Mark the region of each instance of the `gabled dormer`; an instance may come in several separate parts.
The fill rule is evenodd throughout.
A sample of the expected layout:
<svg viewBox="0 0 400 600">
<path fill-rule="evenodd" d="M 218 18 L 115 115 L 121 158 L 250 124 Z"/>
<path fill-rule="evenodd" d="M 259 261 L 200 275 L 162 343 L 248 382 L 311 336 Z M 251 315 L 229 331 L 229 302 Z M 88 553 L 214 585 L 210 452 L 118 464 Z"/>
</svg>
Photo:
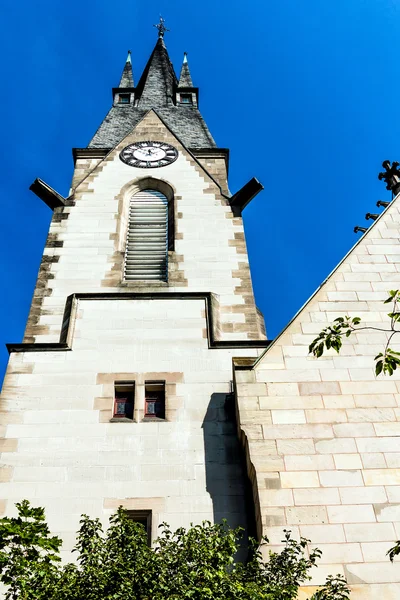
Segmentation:
<svg viewBox="0 0 400 600">
<path fill-rule="evenodd" d="M 135 91 L 132 68 L 131 57 L 131 51 L 129 50 L 125 65 L 121 77 L 120 82 L 118 87 L 112 89 L 113 97 L 113 104 L 120 106 L 133 106 L 135 99 Z"/>
<path fill-rule="evenodd" d="M 185 52 L 178 85 L 176 92 L 176 102 L 177 106 L 187 107 L 191 107 L 193 106 L 198 107 L 199 89 L 193 85 L 187 59 L 187 53 Z"/>
</svg>

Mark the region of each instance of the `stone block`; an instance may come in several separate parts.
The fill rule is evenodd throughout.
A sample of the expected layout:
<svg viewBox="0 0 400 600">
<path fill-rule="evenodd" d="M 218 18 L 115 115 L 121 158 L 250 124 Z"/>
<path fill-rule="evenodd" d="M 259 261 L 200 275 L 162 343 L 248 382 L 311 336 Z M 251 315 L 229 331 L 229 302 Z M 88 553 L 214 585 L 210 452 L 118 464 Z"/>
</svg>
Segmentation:
<svg viewBox="0 0 400 600">
<path fill-rule="evenodd" d="M 384 486 L 377 486 L 375 487 L 347 487 L 339 488 L 339 492 L 343 504 L 373 504 L 387 501 L 386 492 Z"/>
<path fill-rule="evenodd" d="M 356 409 L 350 409 L 346 410 L 349 423 L 350 422 L 354 422 L 359 423 L 366 422 L 375 423 L 389 421 L 395 421 L 396 417 L 394 412 L 392 408 L 358 408 Z"/>
<path fill-rule="evenodd" d="M 363 468 L 366 469 L 385 468 L 386 466 L 385 455 L 382 453 L 368 453 L 364 454 L 360 454 L 363 465 Z M 389 466 L 394 466 L 393 464 Z"/>
<path fill-rule="evenodd" d="M 334 471 L 319 471 L 319 476 L 322 487 L 354 487 L 363 485 L 363 479 L 360 471 L 354 470 L 345 471 L 344 470 Z"/>
<path fill-rule="evenodd" d="M 347 421 L 347 416 L 345 410 L 335 409 L 323 409 L 321 410 L 307 410 L 305 411 L 307 423 L 341 423 Z"/>
<path fill-rule="evenodd" d="M 303 537 L 312 540 L 315 544 L 326 543 L 342 543 L 346 541 L 345 538 L 343 525 L 335 524 L 327 524 L 326 523 L 319 525 L 308 525 L 300 524 L 300 532 Z"/>
<path fill-rule="evenodd" d="M 376 516 L 378 522 L 400 522 L 400 503 L 398 504 L 374 504 L 374 508 Z"/>
<path fill-rule="evenodd" d="M 371 438 L 357 439 L 356 442 L 358 450 L 361 453 L 397 452 L 399 449 L 399 438 L 395 437 L 389 437 L 383 438 L 373 437 Z"/>
<path fill-rule="evenodd" d="M 257 473 L 264 473 L 270 471 L 276 472 L 277 471 L 284 471 L 284 462 L 283 458 L 277 455 L 257 455 L 255 456 L 251 455 L 251 459 Z"/>
<path fill-rule="evenodd" d="M 399 577 L 397 572 L 393 569 L 391 564 L 380 562 L 374 563 L 368 562 L 370 563 L 349 564 L 346 569 L 347 579 L 349 584 L 358 583 L 361 581 L 367 584 L 384 583 L 382 582 L 389 583 L 395 582 L 399 587 Z M 383 598 L 388 598 L 388 596 L 380 596 Z"/>
<path fill-rule="evenodd" d="M 2 438 L 4 439 L 0 439 L 0 453 L 12 452 L 16 452 L 18 447 L 18 440 L 14 438 L 15 439 L 9 438 Z"/>
<path fill-rule="evenodd" d="M 300 395 L 310 396 L 313 395 L 337 395 L 341 393 L 340 387 L 338 382 L 310 382 L 306 381 L 308 382 L 299 383 L 299 387 Z"/>
<path fill-rule="evenodd" d="M 320 382 L 320 373 L 318 369 L 292 369 L 288 370 L 282 369 L 270 369 L 266 371 L 261 371 L 257 373 L 257 380 L 260 381 L 262 380 L 269 383 L 282 382 L 284 383 L 289 382 L 305 381 L 306 382 Z M 256 395 L 263 395 L 262 392 Z M 250 385 L 258 385 L 256 384 L 247 384 Z M 306 393 L 305 395 L 310 395 Z"/>
<path fill-rule="evenodd" d="M 276 443 L 278 453 L 283 455 L 290 454 L 297 455 L 310 454 L 315 453 L 314 443 L 313 439 L 277 439 Z"/>
<path fill-rule="evenodd" d="M 345 563 L 343 564 L 363 562 L 363 558 L 360 544 L 356 543 L 331 543 L 327 544 L 318 544 L 318 546 L 310 545 L 310 550 L 318 547 L 322 552 L 322 557 L 319 559 L 318 564 Z"/>
<path fill-rule="evenodd" d="M 390 503 L 400 503 L 400 486 L 388 486 L 384 489 L 386 489 L 387 497 Z"/>
<path fill-rule="evenodd" d="M 362 472 L 365 485 L 367 486 L 392 485 L 400 485 L 400 469 L 386 469 L 375 469 L 365 470 Z"/>
<path fill-rule="evenodd" d="M 277 508 L 272 507 L 270 508 L 263 508 L 263 518 L 264 522 L 267 527 L 282 526 L 286 525 L 285 512 L 283 508 Z"/>
<path fill-rule="evenodd" d="M 285 538 L 284 527 L 276 527 L 263 527 L 263 534 L 267 536 L 270 544 L 274 545 L 279 545 L 285 542 Z M 299 540 L 300 536 L 298 527 L 292 525 L 291 530 L 291 537 L 294 539 Z"/>
<path fill-rule="evenodd" d="M 294 471 L 290 472 L 286 471 L 280 473 L 282 488 L 312 488 L 319 487 L 320 485 L 317 471 Z"/>
<path fill-rule="evenodd" d="M 361 547 L 365 563 L 366 562 L 386 562 L 387 558 L 386 554 L 390 545 L 388 541 L 380 542 L 375 541 L 373 542 L 366 542 L 361 544 Z"/>
<path fill-rule="evenodd" d="M 383 437 L 400 436 L 400 422 L 390 423 L 392 422 L 383 422 L 379 423 L 374 424 L 376 435 L 379 437 Z"/>
<path fill-rule="evenodd" d="M 315 442 L 316 453 L 329 454 L 333 454 L 356 453 L 357 451 L 356 441 L 352 438 L 331 438 L 333 439 L 317 440 Z"/>
<path fill-rule="evenodd" d="M 272 424 L 287 424 L 306 423 L 306 419 L 305 415 L 304 410 L 271 410 L 272 418 Z"/>
<path fill-rule="evenodd" d="M 294 505 L 293 494 L 292 490 L 288 489 L 270 489 L 266 490 L 260 490 L 259 494 L 261 507 L 273 507 L 292 506 Z"/>
<path fill-rule="evenodd" d="M 325 506 L 329 505 L 340 504 L 341 500 L 337 489 L 317 488 L 313 489 L 297 489 L 293 490 L 294 502 L 295 506 L 316 506 L 320 505 Z"/>
<path fill-rule="evenodd" d="M 305 439 L 310 438 L 326 438 L 333 437 L 332 427 L 330 425 L 320 424 L 300 424 L 296 425 L 281 425 L 263 426 L 263 434 L 265 439 L 286 439 L 301 438 Z"/>
<path fill-rule="evenodd" d="M 305 507 L 290 507 L 286 508 L 286 520 L 289 525 L 295 524 L 296 525 L 319 524 L 328 522 L 327 512 L 325 507 L 319 506 L 312 506 L 308 507 L 304 506 Z"/>
<path fill-rule="evenodd" d="M 286 455 L 284 459 L 287 471 L 313 471 L 334 469 L 334 464 L 332 456 L 328 455 L 319 455 L 314 454 L 310 455 Z"/>
<path fill-rule="evenodd" d="M 352 454 L 335 454 L 334 457 L 335 465 L 336 469 L 343 470 L 341 469 L 348 470 L 354 470 L 363 469 L 362 465 L 361 458 L 359 454 Z"/>
<path fill-rule="evenodd" d="M 333 429 L 335 436 L 340 437 L 346 437 L 344 438 L 352 437 L 356 438 L 361 437 L 369 437 L 373 436 L 375 432 L 373 424 L 369 423 L 340 423 L 342 424 L 333 425 Z"/>
<path fill-rule="evenodd" d="M 283 397 L 292 396 L 299 396 L 299 389 L 297 383 L 290 383 L 285 382 L 285 383 L 267 383 L 268 396 L 279 396 L 277 397 L 285 396 Z M 258 394 L 261 395 L 266 395 L 264 394 Z"/>
<path fill-rule="evenodd" d="M 394 381 L 381 381 L 353 382 L 345 382 L 341 383 L 340 387 L 343 394 L 348 394 L 365 396 L 365 391 L 368 390 L 369 394 L 373 395 L 388 394 L 392 394 L 397 393 L 396 385 Z"/>
<path fill-rule="evenodd" d="M 309 397 L 296 395 L 298 396 L 286 396 L 283 398 L 279 396 L 262 396 L 258 397 L 259 403 L 261 409 L 271 409 L 282 410 L 289 406 L 291 410 L 296 409 L 323 408 L 322 396 L 311 396 Z"/>
<path fill-rule="evenodd" d="M 385 453 L 384 458 L 384 464 L 386 461 L 386 464 L 380 465 L 379 464 L 377 468 L 384 468 L 387 464 L 387 467 L 392 468 L 400 468 L 400 452 L 398 453 L 392 452 L 394 453 Z"/>
<path fill-rule="evenodd" d="M 375 514 L 372 505 L 341 505 L 339 506 L 328 506 L 327 508 L 329 520 L 330 523 L 375 523 L 376 521 Z M 362 541 L 360 540 L 348 540 L 349 541 Z"/>
<path fill-rule="evenodd" d="M 311 579 L 309 583 L 310 586 L 321 586 L 325 584 L 328 575 L 339 574 L 343 576 L 345 575 L 345 569 L 343 564 L 336 563 L 334 564 L 324 565 L 320 565 L 312 567 L 309 572 Z"/>
</svg>

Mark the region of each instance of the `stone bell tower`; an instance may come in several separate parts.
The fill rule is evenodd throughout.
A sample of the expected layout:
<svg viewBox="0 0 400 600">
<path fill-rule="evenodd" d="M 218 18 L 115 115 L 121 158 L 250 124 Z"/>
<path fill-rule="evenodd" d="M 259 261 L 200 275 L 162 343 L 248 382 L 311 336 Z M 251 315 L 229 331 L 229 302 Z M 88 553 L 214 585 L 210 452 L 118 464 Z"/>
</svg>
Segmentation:
<svg viewBox="0 0 400 600">
<path fill-rule="evenodd" d="M 1 487 L 2 510 L 12 515 L 14 503 L 24 498 L 45 507 L 51 530 L 64 538 L 64 551 L 70 551 L 81 512 L 106 520 L 120 504 L 146 525 L 150 541 L 157 535 L 157 525 L 164 520 L 174 527 L 226 517 L 232 525 L 246 525 L 252 504 L 246 504 L 247 473 L 241 457 L 240 439 L 230 406 L 233 357 L 257 357 L 267 344 L 262 318 L 254 302 L 241 214 L 244 207 L 263 188 L 255 178 L 232 196 L 227 189 L 229 150 L 217 146 L 199 111 L 199 89 L 193 85 L 186 54 L 178 81 L 163 39 L 165 28 L 161 21 L 156 45 L 136 86 L 129 52 L 110 110 L 87 147 L 73 149 L 75 165 L 70 194 L 66 199 L 38 178 L 30 189 L 54 211 L 37 281 L 23 343 L 9 344 L 10 358 L 1 398 Z"/>
</svg>

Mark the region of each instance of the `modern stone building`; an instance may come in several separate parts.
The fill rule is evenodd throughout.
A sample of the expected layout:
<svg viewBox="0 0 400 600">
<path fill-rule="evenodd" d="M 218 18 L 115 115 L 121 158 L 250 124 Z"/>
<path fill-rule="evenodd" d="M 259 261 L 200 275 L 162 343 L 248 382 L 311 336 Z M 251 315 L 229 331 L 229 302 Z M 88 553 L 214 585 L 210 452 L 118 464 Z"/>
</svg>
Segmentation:
<svg viewBox="0 0 400 600">
<path fill-rule="evenodd" d="M 374 379 L 372 362 L 386 336 L 379 333 L 354 335 L 346 343 L 340 356 L 327 354 L 319 361 L 308 355 L 308 342 L 334 317 L 349 312 L 379 326 L 386 316 L 381 302 L 387 289 L 400 287 L 400 205 L 396 198 L 274 343 L 267 342 L 263 320 L 254 302 L 242 221 L 242 210 L 262 187 L 255 178 L 231 196 L 227 181 L 229 151 L 216 145 L 198 109 L 198 89 L 193 85 L 186 57 L 178 80 L 164 44 L 162 22 L 157 42 L 138 84 L 134 82 L 129 54 L 118 87 L 113 88 L 113 105 L 87 148 L 74 148 L 75 168 L 69 197 L 64 198 L 39 179 L 30 188 L 54 211 L 23 343 L 9 345 L 10 359 L 1 397 L 1 509 L 12 515 L 14 503 L 24 498 L 45 507 L 51 530 L 63 537 L 66 555 L 73 546 L 80 515 L 84 512 L 104 520 L 121 504 L 146 525 L 150 539 L 155 539 L 159 522 L 166 521 L 173 527 L 224 517 L 258 535 L 267 534 L 275 548 L 280 546 L 283 527 L 310 538 L 325 553 L 312 583 L 321 584 L 327 574 L 344 573 L 354 588 L 354 598 L 400 598 L 400 571 L 389 563 L 384 554 L 400 534 L 400 382 L 398 377 Z"/>
</svg>

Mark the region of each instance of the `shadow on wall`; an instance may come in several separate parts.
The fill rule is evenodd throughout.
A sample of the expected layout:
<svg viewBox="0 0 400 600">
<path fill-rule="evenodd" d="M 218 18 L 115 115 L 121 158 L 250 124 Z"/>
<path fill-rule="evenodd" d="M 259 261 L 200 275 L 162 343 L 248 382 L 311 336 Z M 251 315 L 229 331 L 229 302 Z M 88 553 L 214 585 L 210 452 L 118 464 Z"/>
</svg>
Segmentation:
<svg viewBox="0 0 400 600">
<path fill-rule="evenodd" d="M 216 523 L 226 519 L 231 527 L 242 526 L 245 530 L 245 536 L 243 540 L 243 548 L 238 554 L 238 560 L 245 560 L 247 556 L 247 535 L 256 536 L 254 509 L 251 485 L 246 472 L 244 452 L 238 438 L 234 406 L 234 395 L 216 393 L 211 395 L 210 402 L 202 425 L 204 438 L 206 475 L 206 488 L 212 498 L 214 522 Z"/>
</svg>

